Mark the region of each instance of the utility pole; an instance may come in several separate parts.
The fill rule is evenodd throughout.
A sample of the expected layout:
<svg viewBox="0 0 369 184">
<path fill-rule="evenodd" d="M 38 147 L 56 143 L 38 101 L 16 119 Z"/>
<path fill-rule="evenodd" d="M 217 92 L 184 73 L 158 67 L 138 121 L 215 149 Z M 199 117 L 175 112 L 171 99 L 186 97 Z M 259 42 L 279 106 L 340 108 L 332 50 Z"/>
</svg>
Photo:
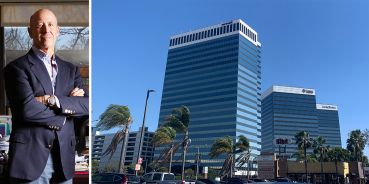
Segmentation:
<svg viewBox="0 0 369 184">
<path fill-rule="evenodd" d="M 147 90 L 147 94 L 145 104 L 145 106 L 143 120 L 141 129 L 139 145 L 138 151 L 137 160 L 136 164 L 139 164 L 139 160 L 141 156 L 142 147 L 144 136 L 145 126 L 145 122 L 147 107 L 149 95 L 151 92 L 155 92 L 155 90 Z M 138 172 L 139 171 L 135 170 L 135 174 L 137 177 Z"/>
</svg>

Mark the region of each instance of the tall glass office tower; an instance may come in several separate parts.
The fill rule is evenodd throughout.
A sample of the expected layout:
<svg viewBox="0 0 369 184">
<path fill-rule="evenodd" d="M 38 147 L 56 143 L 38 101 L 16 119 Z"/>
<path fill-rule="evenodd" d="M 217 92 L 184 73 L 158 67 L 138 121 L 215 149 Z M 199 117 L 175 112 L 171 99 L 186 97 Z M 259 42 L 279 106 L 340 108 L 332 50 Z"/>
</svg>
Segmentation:
<svg viewBox="0 0 369 184">
<path fill-rule="evenodd" d="M 341 146 L 340 131 L 339 126 L 337 106 L 331 105 L 317 104 L 316 101 L 315 90 L 313 89 L 281 86 L 273 86 L 265 91 L 262 96 L 262 124 L 261 128 L 262 140 L 262 152 L 275 153 L 291 157 L 293 154 L 297 153 L 297 146 L 294 137 L 297 132 L 304 131 L 308 132 L 311 138 L 315 138 L 321 136 L 327 140 L 326 144 L 332 146 Z M 281 138 L 289 140 L 289 144 L 282 148 L 274 143 L 277 138 Z"/>
<path fill-rule="evenodd" d="M 208 156 L 211 146 L 217 138 L 229 136 L 235 141 L 240 134 L 245 136 L 250 140 L 252 157 L 260 154 L 261 104 L 261 63 L 260 58 L 261 48 L 256 31 L 241 20 L 234 20 L 229 22 L 220 24 L 173 36 L 170 39 L 163 91 L 160 111 L 159 126 L 163 123 L 172 110 L 183 105 L 189 107 L 191 113 L 190 117 L 189 134 L 191 141 L 186 158 L 187 166 L 195 163 L 196 154 L 198 148 L 201 155 L 201 166 L 221 167 L 225 157 L 219 157 L 212 159 Z M 181 151 L 178 151 L 174 158 L 180 162 Z M 156 158 L 164 147 L 158 147 L 155 152 Z M 181 135 L 177 135 L 177 139 L 181 139 Z"/>
</svg>

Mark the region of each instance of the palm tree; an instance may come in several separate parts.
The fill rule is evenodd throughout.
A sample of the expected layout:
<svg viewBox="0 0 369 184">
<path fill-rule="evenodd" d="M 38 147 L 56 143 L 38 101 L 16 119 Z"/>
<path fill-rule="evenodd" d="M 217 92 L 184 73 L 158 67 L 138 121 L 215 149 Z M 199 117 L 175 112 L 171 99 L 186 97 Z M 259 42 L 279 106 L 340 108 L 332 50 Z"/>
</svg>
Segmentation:
<svg viewBox="0 0 369 184">
<path fill-rule="evenodd" d="M 114 128 L 120 128 L 120 129 L 114 136 L 111 143 L 102 155 L 106 155 L 110 154 L 109 160 L 111 159 L 116 150 L 119 143 L 123 140 L 122 148 L 120 157 L 119 168 L 119 172 L 122 173 L 124 172 L 124 165 L 126 152 L 126 148 L 128 136 L 128 131 L 129 127 L 132 122 L 132 118 L 130 114 L 129 108 L 126 106 L 112 104 L 108 106 L 108 107 L 100 116 L 100 120 L 97 125 L 97 127 L 101 130 L 108 130 Z"/>
<path fill-rule="evenodd" d="M 328 151 L 328 157 L 330 160 L 335 162 L 336 176 L 336 182 L 339 183 L 338 178 L 338 162 L 341 161 L 345 161 L 347 160 L 349 155 L 348 151 L 342 148 L 338 147 L 334 147 Z"/>
<path fill-rule="evenodd" d="M 221 171 L 221 175 L 228 175 L 229 173 L 230 177 L 232 177 L 234 162 L 236 154 L 240 154 L 239 155 L 236 161 L 244 161 L 248 162 L 247 158 L 249 158 L 249 151 L 250 145 L 248 140 L 245 136 L 241 135 L 238 137 L 238 141 L 234 144 L 232 138 L 229 136 L 221 138 L 216 139 L 214 143 L 211 148 L 209 155 L 212 158 L 216 157 L 222 154 L 227 154 L 227 156 L 225 160 Z"/>
<path fill-rule="evenodd" d="M 323 184 L 325 180 L 324 178 L 323 180 L 323 162 L 329 148 L 326 146 L 325 145 L 326 141 L 323 137 L 319 136 L 314 140 L 313 144 L 314 152 L 314 153 L 320 156 L 319 157 L 319 158 L 321 166 L 321 177 Z"/>
<path fill-rule="evenodd" d="M 184 173 L 185 175 L 185 164 L 186 154 L 189 142 L 188 131 L 188 129 L 190 121 L 190 113 L 189 108 L 185 106 L 180 106 L 182 107 L 173 109 L 172 113 L 167 117 L 166 122 L 164 125 L 172 128 L 177 132 L 184 133 L 184 135 L 182 143 L 183 152 L 182 167 L 182 180 L 183 182 L 185 178 Z"/>
<path fill-rule="evenodd" d="M 296 150 L 298 151 L 291 156 L 297 159 L 295 160 L 298 161 L 305 161 L 305 159 L 306 158 L 306 161 L 309 162 L 318 162 L 317 158 L 318 160 L 318 158 L 315 154 L 311 155 L 306 155 L 306 157 L 305 157 L 304 152 L 304 150 L 302 149 L 298 149 L 300 150 Z"/>
<path fill-rule="evenodd" d="M 188 146 L 190 140 L 188 134 L 188 128 L 190 121 L 190 113 L 189 108 L 185 106 L 181 106 L 181 107 L 173 109 L 170 115 L 166 118 L 166 122 L 159 127 L 154 136 L 154 140 L 153 141 L 156 146 L 165 144 L 169 144 L 170 148 L 164 149 L 158 158 L 156 162 L 162 161 L 164 162 L 170 159 L 169 163 L 169 169 L 171 166 L 171 159 L 173 154 L 178 150 L 181 145 L 183 149 L 182 170 L 182 180 L 184 180 L 185 159 Z M 178 142 L 174 142 L 174 138 L 176 137 L 176 133 L 181 133 L 184 135 L 182 141 Z"/>
<path fill-rule="evenodd" d="M 300 150 L 303 149 L 304 153 L 305 172 L 306 176 L 306 182 L 308 182 L 307 167 L 307 148 L 310 148 L 312 145 L 312 139 L 310 137 L 309 133 L 305 131 L 300 131 L 295 135 L 296 143 L 298 146 L 298 147 Z"/>
<path fill-rule="evenodd" d="M 155 147 L 165 144 L 169 144 L 171 145 L 170 148 L 166 148 L 164 152 L 159 156 L 158 160 L 163 160 L 165 163 L 169 158 L 169 164 L 168 171 L 170 174 L 171 170 L 171 166 L 173 153 L 179 148 L 179 144 L 176 144 L 175 146 L 174 139 L 176 135 L 176 131 L 171 127 L 167 126 L 160 126 L 156 131 L 153 137 L 153 140 L 152 140 Z M 175 150 L 173 149 L 176 148 Z"/>
<path fill-rule="evenodd" d="M 354 161 L 359 162 L 357 161 L 362 161 L 363 151 L 365 147 L 366 142 L 366 138 L 364 133 L 363 133 L 358 129 L 356 130 L 354 130 L 349 133 L 349 137 L 347 140 L 347 149 L 349 150 Z"/>
</svg>

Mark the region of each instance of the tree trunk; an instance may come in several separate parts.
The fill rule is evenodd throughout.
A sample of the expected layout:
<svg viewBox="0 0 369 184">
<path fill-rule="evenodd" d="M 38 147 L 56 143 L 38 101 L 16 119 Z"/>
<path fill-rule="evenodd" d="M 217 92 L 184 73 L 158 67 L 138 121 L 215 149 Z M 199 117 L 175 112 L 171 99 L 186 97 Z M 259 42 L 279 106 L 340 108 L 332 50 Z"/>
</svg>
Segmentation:
<svg viewBox="0 0 369 184">
<path fill-rule="evenodd" d="M 124 133 L 125 131 L 124 136 L 124 140 L 122 144 L 122 148 L 120 157 L 119 168 L 119 173 L 124 173 L 124 166 L 126 154 L 126 149 L 128 138 L 128 127 L 126 124 L 125 128 Z"/>
<path fill-rule="evenodd" d="M 325 180 L 323 180 L 323 156 L 322 151 L 320 155 L 321 169 L 321 180 L 323 184 Z"/>
<path fill-rule="evenodd" d="M 171 145 L 170 154 L 170 158 L 168 172 L 171 173 L 172 162 L 173 152 L 173 142 Z"/>
<path fill-rule="evenodd" d="M 249 177 L 250 169 L 250 162 L 248 159 L 247 164 L 247 179 L 251 178 Z"/>
<path fill-rule="evenodd" d="M 185 140 L 183 147 L 183 152 L 182 167 L 182 181 L 186 180 L 185 179 L 185 175 L 184 177 L 185 173 L 185 163 L 186 155 L 188 144 L 188 131 L 185 132 L 184 142 Z"/>
<path fill-rule="evenodd" d="M 307 156 L 306 149 L 306 143 L 304 143 L 304 152 L 305 166 L 306 181 L 308 184 L 308 180 L 307 165 L 307 158 L 306 154 Z"/>
<path fill-rule="evenodd" d="M 336 158 L 335 162 L 336 176 L 336 183 L 339 184 L 338 177 L 338 168 L 337 164 L 338 160 Z"/>
<path fill-rule="evenodd" d="M 234 158 L 233 157 L 233 153 L 231 156 L 230 170 L 230 178 L 234 177 L 233 176 L 233 164 L 234 166 L 233 162 Z"/>
</svg>

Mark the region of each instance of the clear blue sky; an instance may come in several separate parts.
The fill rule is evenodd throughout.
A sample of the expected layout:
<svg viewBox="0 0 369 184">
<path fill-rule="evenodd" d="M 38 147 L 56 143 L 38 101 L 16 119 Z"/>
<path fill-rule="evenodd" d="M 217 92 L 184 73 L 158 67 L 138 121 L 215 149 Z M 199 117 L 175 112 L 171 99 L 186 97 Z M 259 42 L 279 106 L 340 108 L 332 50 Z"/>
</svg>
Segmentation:
<svg viewBox="0 0 369 184">
<path fill-rule="evenodd" d="M 369 1 L 311 0 L 307 1 L 285 0 L 275 0 L 271 1 L 261 0 L 216 0 L 154 1 L 150 0 L 144 1 L 138 0 L 132 1 L 92 0 L 92 120 L 96 120 L 109 104 L 129 105 L 133 119 L 132 130 L 137 130 L 142 123 L 144 107 L 147 89 L 155 89 L 156 93 L 151 94 L 146 122 L 149 130 L 154 131 L 157 127 L 169 39 L 172 35 L 240 18 L 257 31 L 259 40 L 262 44 L 262 92 L 273 84 L 311 88 L 316 89 L 317 102 L 339 105 L 339 111 L 342 142 L 345 148 L 348 132 L 354 129 L 364 130 L 369 127 Z M 366 148 L 366 156 L 369 152 Z"/>
</svg>

